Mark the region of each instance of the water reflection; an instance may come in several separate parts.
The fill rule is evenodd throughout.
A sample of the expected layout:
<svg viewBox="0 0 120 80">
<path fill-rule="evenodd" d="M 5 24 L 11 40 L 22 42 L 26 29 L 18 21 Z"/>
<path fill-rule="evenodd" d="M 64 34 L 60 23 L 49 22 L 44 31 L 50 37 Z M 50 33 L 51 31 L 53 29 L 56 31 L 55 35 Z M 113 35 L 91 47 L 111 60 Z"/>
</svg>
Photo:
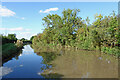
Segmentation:
<svg viewBox="0 0 120 80">
<path fill-rule="evenodd" d="M 2 67 L 3 65 L 3 64 L 13 59 L 14 57 L 17 61 L 19 59 L 19 55 L 23 52 L 22 51 L 21 49 L 18 53 L 10 56 L 6 59 L 2 59 Z"/>
<path fill-rule="evenodd" d="M 43 57 L 43 63 L 48 64 L 52 61 L 57 57 L 57 54 L 53 52 L 41 52 L 36 54 Z"/>
<path fill-rule="evenodd" d="M 24 46 L 24 49 L 22 51 L 23 54 L 24 52 L 24 55 L 27 55 L 35 53 L 34 52 L 34 50 L 29 46 L 31 45 Z"/>
<path fill-rule="evenodd" d="M 50 76 L 48 77 L 57 77 L 55 76 L 49 75 L 49 72 L 51 73 L 50 74 L 55 73 L 65 75 L 61 77 L 68 78 L 118 78 L 118 60 L 117 60 L 113 57 L 109 55 L 103 54 L 104 55 L 98 54 L 94 51 L 86 51 L 82 50 L 84 51 L 65 50 L 64 52 L 63 50 L 61 56 L 57 56 L 57 58 L 56 59 L 52 61 L 52 64 L 56 65 L 51 68 L 52 69 L 44 70 L 46 71 L 41 74 L 45 74 Z M 60 53 L 62 52 L 57 52 Z M 107 62 L 106 60 L 107 58 Z M 53 71 L 51 72 L 49 71 Z"/>
<path fill-rule="evenodd" d="M 0 67 L 0 77 L 4 76 L 12 72 L 14 71 L 10 68 L 6 67 Z"/>
<path fill-rule="evenodd" d="M 93 51 L 75 50 L 68 50 L 63 48 L 63 49 L 52 48 L 46 47 L 48 48 L 35 48 L 34 50 L 29 46 L 31 45 L 26 45 L 22 51 L 22 52 L 17 55 L 13 58 L 8 60 L 9 61 L 4 62 L 3 67 L 7 70 L 8 68 L 8 72 L 5 72 L 3 76 L 3 78 L 117 78 L 118 76 L 118 60 L 117 60 L 113 57 L 109 55 L 103 54 L 104 55 L 96 53 L 98 52 Z M 35 53 L 36 52 L 38 53 Z"/>
<path fill-rule="evenodd" d="M 13 58 L 12 59 L 5 62 L 4 61 L 3 67 L 8 67 L 8 68 L 13 70 L 11 71 L 5 75 L 1 76 L 4 78 L 42 78 L 44 77 L 40 75 L 40 72 L 43 72 L 44 69 L 50 68 L 52 67 L 48 65 L 43 62 L 44 60 L 42 56 L 38 56 L 30 46 L 31 45 L 25 45 L 24 48 L 21 53 L 17 55 Z M 5 72 L 4 70 L 3 73 Z"/>
<path fill-rule="evenodd" d="M 64 75 L 56 73 L 50 73 L 46 74 L 40 74 L 45 78 L 62 78 Z"/>
<path fill-rule="evenodd" d="M 39 75 L 43 75 L 41 76 L 45 77 L 47 76 L 41 74 L 45 71 L 44 70 L 52 68 L 52 66 L 51 61 L 52 63 L 53 59 L 54 61 L 57 56 L 58 55 L 54 52 L 45 52 L 39 51 L 41 52 L 37 53 L 37 55 L 42 56 L 43 60 L 42 61 L 43 64 L 47 64 L 46 65 L 42 65 L 41 70 L 43 70 L 37 73 Z"/>
<path fill-rule="evenodd" d="M 87 74 L 82 76 L 81 78 L 88 78 L 89 74 L 89 72 L 87 72 Z"/>
</svg>

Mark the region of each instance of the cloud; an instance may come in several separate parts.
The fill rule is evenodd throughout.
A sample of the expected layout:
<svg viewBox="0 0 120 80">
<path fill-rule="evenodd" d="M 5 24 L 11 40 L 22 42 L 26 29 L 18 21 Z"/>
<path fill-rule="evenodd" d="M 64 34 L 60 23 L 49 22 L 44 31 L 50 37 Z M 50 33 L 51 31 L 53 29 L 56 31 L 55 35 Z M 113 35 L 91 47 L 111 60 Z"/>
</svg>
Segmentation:
<svg viewBox="0 0 120 80">
<path fill-rule="evenodd" d="M 29 31 L 31 29 L 25 29 L 21 27 L 17 27 L 19 28 L 0 28 L 0 31 L 6 31 L 4 30 L 11 31 Z"/>
<path fill-rule="evenodd" d="M 30 32 L 23 32 L 21 33 L 19 32 L 16 37 L 19 39 L 23 38 L 28 39 L 29 39 L 33 36 L 37 34 Z"/>
<path fill-rule="evenodd" d="M 4 6 L 0 5 L 0 16 L 5 17 L 15 16 L 17 18 L 24 20 L 26 18 L 22 17 L 18 17 L 14 15 L 16 15 L 16 13 L 10 10 Z"/>
<path fill-rule="evenodd" d="M 46 11 L 40 10 L 39 13 L 49 13 L 51 11 L 57 11 L 59 9 L 57 8 L 50 8 L 48 9 L 44 10 Z"/>
<path fill-rule="evenodd" d="M 22 27 L 17 27 L 19 28 L 0 28 L 0 33 L 6 35 L 10 34 L 14 34 L 15 33 L 17 38 L 19 39 L 23 38 L 30 39 L 31 37 L 32 36 L 37 34 L 36 32 L 36 34 L 29 31 L 32 29 L 26 29 Z"/>
<path fill-rule="evenodd" d="M 20 19 L 24 20 L 26 18 L 23 17 Z"/>
<path fill-rule="evenodd" d="M 15 16 L 15 18 L 25 20 L 26 18 L 25 17 L 21 17 Z"/>
<path fill-rule="evenodd" d="M 23 33 L 19 33 L 22 34 L 30 34 L 30 32 L 21 32 Z"/>
<path fill-rule="evenodd" d="M 0 5 L 0 16 L 5 17 L 13 16 L 17 14 L 16 13 L 8 9 L 4 6 Z"/>
</svg>

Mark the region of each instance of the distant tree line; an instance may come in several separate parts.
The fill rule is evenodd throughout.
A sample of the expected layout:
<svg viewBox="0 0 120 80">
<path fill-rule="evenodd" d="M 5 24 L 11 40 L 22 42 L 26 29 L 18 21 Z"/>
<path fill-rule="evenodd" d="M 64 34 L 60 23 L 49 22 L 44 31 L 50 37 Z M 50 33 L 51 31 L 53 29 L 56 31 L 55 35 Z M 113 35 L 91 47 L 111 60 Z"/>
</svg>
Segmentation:
<svg viewBox="0 0 120 80">
<path fill-rule="evenodd" d="M 2 44 L 11 43 L 16 43 L 18 39 L 16 37 L 16 34 L 9 34 L 6 36 L 5 36 L 1 34 L 0 37 L 2 41 Z M 23 42 L 27 42 L 32 41 L 24 38 L 22 38 L 20 39 L 19 40 Z"/>
<path fill-rule="evenodd" d="M 25 44 L 29 43 L 27 44 L 29 44 L 33 43 L 31 42 L 33 41 L 23 38 L 19 40 L 21 41 Z"/>
</svg>

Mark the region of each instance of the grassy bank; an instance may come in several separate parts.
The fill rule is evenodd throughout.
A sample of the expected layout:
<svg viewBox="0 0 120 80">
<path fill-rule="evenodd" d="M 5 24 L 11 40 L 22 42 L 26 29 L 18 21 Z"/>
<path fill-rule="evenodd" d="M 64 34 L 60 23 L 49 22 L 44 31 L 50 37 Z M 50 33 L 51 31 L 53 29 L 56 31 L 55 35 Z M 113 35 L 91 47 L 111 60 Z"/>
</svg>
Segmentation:
<svg viewBox="0 0 120 80">
<path fill-rule="evenodd" d="M 2 60 L 7 58 L 17 53 L 21 50 L 22 47 L 23 49 L 23 44 L 22 44 L 18 42 L 16 43 L 7 43 L 3 45 L 2 46 Z"/>
<path fill-rule="evenodd" d="M 101 51 L 100 52 L 98 47 L 96 48 L 91 47 L 90 49 L 86 49 L 83 47 L 79 45 L 78 47 L 78 45 L 74 46 L 68 46 L 70 45 L 66 46 L 68 45 L 63 46 L 60 44 L 51 44 L 41 45 L 38 43 L 34 44 L 33 42 L 32 47 L 36 53 L 37 52 L 43 51 L 43 52 L 47 50 L 47 51 L 51 51 L 51 50 L 54 51 L 55 50 L 60 51 L 61 49 L 70 50 L 83 50 L 92 51 L 96 51 L 100 53 L 108 54 L 112 56 L 115 56 L 116 58 L 120 58 L 120 49 L 117 47 L 112 48 L 108 47 L 104 47 L 104 46 L 101 47 Z M 49 49 L 50 49 L 50 50 L 49 50 Z"/>
</svg>

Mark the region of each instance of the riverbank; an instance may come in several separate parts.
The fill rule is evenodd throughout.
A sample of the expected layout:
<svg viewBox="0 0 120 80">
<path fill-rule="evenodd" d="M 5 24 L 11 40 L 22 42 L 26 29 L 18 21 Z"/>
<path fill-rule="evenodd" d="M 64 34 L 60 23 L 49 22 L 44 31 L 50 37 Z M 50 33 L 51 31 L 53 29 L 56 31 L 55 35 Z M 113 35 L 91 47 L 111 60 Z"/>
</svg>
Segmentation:
<svg viewBox="0 0 120 80">
<path fill-rule="evenodd" d="M 77 50 L 90 51 L 96 51 L 101 54 L 108 54 L 117 58 L 120 58 L 120 49 L 117 47 L 111 48 L 102 46 L 101 49 L 101 51 L 99 51 L 99 48 L 94 49 L 96 48 L 85 49 L 81 47 L 77 46 L 68 46 L 70 45 L 66 46 L 67 45 L 63 46 L 61 44 L 57 44 L 56 45 L 54 44 L 41 45 L 40 47 L 39 43 L 35 44 L 32 44 L 33 49 L 37 52 L 42 51 L 40 50 L 45 51 L 47 47 L 48 51 L 50 49 L 55 50 L 55 49 L 59 50 L 63 49 L 68 50 Z"/>
<path fill-rule="evenodd" d="M 46 15 L 43 19 L 45 28 L 42 33 L 40 33 L 32 37 L 31 36 L 33 45 L 37 46 L 39 49 L 39 46 L 46 46 L 55 47 L 59 45 L 60 47 L 64 47 L 70 49 L 71 49 L 71 47 L 76 49 L 93 50 L 99 50 L 100 52 L 109 54 L 113 55 L 117 57 L 120 57 L 120 39 L 119 34 L 120 36 L 120 30 L 118 27 L 118 19 L 117 15 L 113 12 L 112 11 L 112 15 L 110 14 L 112 16 L 102 16 L 101 14 L 97 14 L 95 19 L 93 23 L 90 26 L 89 22 L 89 18 L 87 16 L 86 20 L 82 20 L 82 18 L 77 18 L 81 16 L 77 15 L 79 13 L 79 9 L 65 9 L 67 10 L 63 10 L 62 14 L 64 14 L 61 16 L 57 14 Z"/>
<path fill-rule="evenodd" d="M 23 48 L 23 44 L 21 42 L 17 42 L 15 43 L 7 43 L 3 45 L 2 46 L 2 60 L 3 60 L 10 57 L 11 56 L 15 55 L 17 53 Z"/>
</svg>

